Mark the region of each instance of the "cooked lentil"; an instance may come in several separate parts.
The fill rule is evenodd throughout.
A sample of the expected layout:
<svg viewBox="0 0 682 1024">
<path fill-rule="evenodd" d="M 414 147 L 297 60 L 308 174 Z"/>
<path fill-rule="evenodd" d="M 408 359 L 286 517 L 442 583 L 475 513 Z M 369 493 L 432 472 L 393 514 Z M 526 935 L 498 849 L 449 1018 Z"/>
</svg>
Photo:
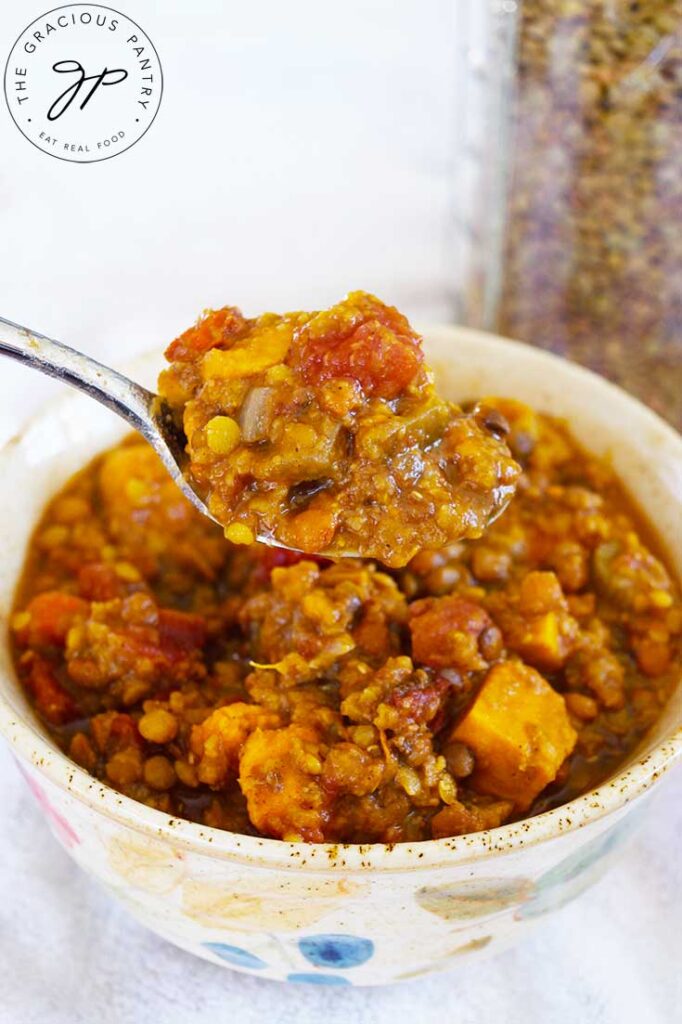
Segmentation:
<svg viewBox="0 0 682 1024">
<path fill-rule="evenodd" d="M 260 546 L 234 547 L 180 495 L 149 447 L 134 438 L 97 457 L 50 502 L 34 534 L 11 622 L 18 672 L 34 707 L 59 745 L 82 767 L 128 796 L 166 813 L 237 832 L 303 841 L 392 842 L 437 838 L 484 829 L 561 804 L 601 782 L 625 759 L 657 717 L 681 670 L 682 610 L 679 591 L 637 524 L 622 491 L 606 466 L 582 453 L 561 425 L 509 399 L 485 403 L 509 424 L 509 447 L 524 469 L 513 502 L 482 538 L 419 553 L 404 569 L 391 571 L 369 561 L 312 559 Z M 58 543 L 42 544 L 57 524 L 66 531 Z"/>
</svg>

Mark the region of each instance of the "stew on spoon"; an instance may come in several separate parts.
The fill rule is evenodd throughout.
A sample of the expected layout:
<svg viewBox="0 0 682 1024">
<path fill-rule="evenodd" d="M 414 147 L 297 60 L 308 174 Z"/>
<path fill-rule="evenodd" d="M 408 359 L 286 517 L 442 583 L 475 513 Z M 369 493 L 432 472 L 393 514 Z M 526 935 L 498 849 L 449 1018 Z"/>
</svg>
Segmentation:
<svg viewBox="0 0 682 1024">
<path fill-rule="evenodd" d="M 166 354 L 172 365 L 160 377 L 159 392 L 175 412 L 186 433 L 192 482 L 233 543 L 250 544 L 258 537 L 313 554 L 372 557 L 393 568 L 405 565 L 418 551 L 481 535 L 512 498 L 520 470 L 505 442 L 506 423 L 500 413 L 478 405 L 467 413 L 438 395 L 424 361 L 420 338 L 402 314 L 365 292 L 355 292 L 326 312 L 267 314 L 249 320 L 232 306 L 208 313 L 170 345 Z"/>
</svg>

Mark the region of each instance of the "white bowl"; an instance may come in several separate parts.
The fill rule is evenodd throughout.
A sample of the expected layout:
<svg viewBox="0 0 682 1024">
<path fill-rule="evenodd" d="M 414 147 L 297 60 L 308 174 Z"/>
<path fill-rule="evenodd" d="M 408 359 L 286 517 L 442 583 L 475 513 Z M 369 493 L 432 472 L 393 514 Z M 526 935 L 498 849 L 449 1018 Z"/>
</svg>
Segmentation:
<svg viewBox="0 0 682 1024">
<path fill-rule="evenodd" d="M 577 895 L 604 871 L 614 850 L 630 832 L 645 794 L 682 754 L 682 686 L 678 688 L 654 729 L 618 774 L 597 789 L 561 807 L 528 820 L 467 836 L 398 845 L 302 845 L 232 834 L 174 818 L 130 800 L 92 778 L 57 749 L 31 711 L 15 678 L 8 642 L 0 646 L 0 727 L 58 839 L 82 867 L 100 879 L 141 921 L 172 942 L 215 963 L 277 979 L 335 985 L 384 983 L 445 969 L 465 956 L 500 948 L 517 940 L 539 917 Z M 597 376 L 534 348 L 474 331 L 447 327 L 426 331 L 426 351 L 444 393 L 455 400 L 493 394 L 518 398 L 569 421 L 575 437 L 590 451 L 608 458 L 659 534 L 678 577 L 682 575 L 682 439 L 645 407 Z M 118 440 L 126 428 L 111 414 L 80 395 L 70 394 L 35 420 L 0 453 L 0 613 L 7 622 L 30 531 L 47 499 L 65 480 L 97 452 Z M 139 381 L 152 383 L 162 359 L 148 356 L 129 369 Z"/>
</svg>

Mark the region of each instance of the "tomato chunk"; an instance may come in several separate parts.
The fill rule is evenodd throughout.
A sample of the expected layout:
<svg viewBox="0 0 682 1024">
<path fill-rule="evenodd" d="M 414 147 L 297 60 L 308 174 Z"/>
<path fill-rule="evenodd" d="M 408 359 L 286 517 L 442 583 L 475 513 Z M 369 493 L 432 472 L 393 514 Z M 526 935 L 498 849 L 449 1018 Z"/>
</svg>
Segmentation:
<svg viewBox="0 0 682 1024">
<path fill-rule="evenodd" d="M 169 609 L 160 609 L 158 621 L 159 638 L 161 649 L 164 655 L 172 660 L 201 647 L 205 641 L 206 631 L 206 624 L 202 616 Z"/>
<path fill-rule="evenodd" d="M 304 377 L 310 383 L 320 383 L 333 378 L 349 378 L 357 381 L 368 394 L 387 399 L 396 398 L 415 377 L 421 367 L 423 360 L 419 337 L 410 327 L 406 319 L 393 308 L 386 306 L 373 296 L 350 295 L 345 305 L 351 308 L 340 313 L 337 306 L 315 317 L 303 327 L 299 337 L 300 367 Z"/>
<path fill-rule="evenodd" d="M 84 564 L 78 571 L 78 586 L 83 597 L 93 601 L 108 601 L 123 595 L 125 591 L 123 582 L 117 574 L 112 565 L 102 562 Z"/>
<path fill-rule="evenodd" d="M 417 680 L 413 678 L 407 683 L 399 684 L 389 698 L 389 703 L 399 709 L 406 719 L 420 723 L 433 722 L 441 709 L 444 698 L 450 688 L 450 683 L 443 677 L 437 677 L 432 680 Z"/>
<path fill-rule="evenodd" d="M 27 685 L 34 698 L 36 707 L 41 716 L 53 725 L 61 725 L 76 718 L 78 714 L 77 706 L 71 696 L 59 682 L 48 662 L 39 656 L 34 656 L 31 662 L 29 674 L 27 678 Z"/>
<path fill-rule="evenodd" d="M 409 625 L 412 637 L 412 650 L 415 661 L 436 668 L 456 668 L 468 671 L 477 671 L 486 668 L 487 662 L 481 650 L 480 640 L 486 633 L 495 629 L 491 619 L 482 607 L 458 595 L 449 595 L 439 598 L 428 598 L 414 602 L 409 609 Z"/>
<path fill-rule="evenodd" d="M 143 741 L 135 721 L 130 714 L 114 711 L 110 711 L 94 716 L 91 720 L 91 734 L 97 749 L 107 757 L 132 747 L 142 749 Z"/>
<path fill-rule="evenodd" d="M 29 645 L 45 646 L 54 645 L 59 646 L 64 643 L 68 632 L 75 620 L 88 614 L 90 604 L 81 598 L 58 591 L 48 591 L 34 597 L 26 609 L 30 617 L 28 624 L 18 632 L 19 640 Z"/>
<path fill-rule="evenodd" d="M 184 332 L 169 345 L 166 351 L 166 357 L 171 361 L 188 362 L 205 352 L 236 337 L 247 322 L 238 308 L 228 306 L 215 311 L 207 311 L 196 324 Z"/>
</svg>

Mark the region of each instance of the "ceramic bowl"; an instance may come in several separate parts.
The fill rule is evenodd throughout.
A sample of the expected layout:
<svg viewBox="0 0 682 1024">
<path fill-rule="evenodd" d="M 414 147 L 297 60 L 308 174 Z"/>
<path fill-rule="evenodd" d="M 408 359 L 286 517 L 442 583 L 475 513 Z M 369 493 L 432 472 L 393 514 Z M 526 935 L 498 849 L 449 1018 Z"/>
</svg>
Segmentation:
<svg viewBox="0 0 682 1024">
<path fill-rule="evenodd" d="M 538 919 L 583 891 L 605 870 L 613 854 L 635 825 L 645 796 L 682 753 L 682 686 L 677 691 L 654 730 L 618 775 L 585 796 L 532 819 L 467 836 L 400 845 L 303 845 L 231 834 L 173 818 L 135 802 L 96 781 L 57 750 L 29 709 L 15 678 L 5 639 L 0 646 L 0 728 L 56 837 L 82 867 L 101 881 L 137 918 L 166 939 L 214 963 L 273 979 L 337 986 L 388 983 L 446 969 L 464 958 L 499 949 L 518 940 Z M 583 446 L 609 459 L 648 518 L 656 525 L 674 567 L 682 575 L 682 439 L 642 405 L 600 378 L 537 349 L 473 331 L 441 327 L 427 332 L 426 350 L 443 392 L 456 400 L 491 394 L 513 396 L 568 420 Z M 4 638 L 14 590 L 31 529 L 47 498 L 96 452 L 117 441 L 125 429 L 112 415 L 82 396 L 70 394 L 38 418 L 0 454 L 0 605 Z M 161 358 L 144 359 L 128 369 L 139 381 L 152 382 Z"/>
</svg>

